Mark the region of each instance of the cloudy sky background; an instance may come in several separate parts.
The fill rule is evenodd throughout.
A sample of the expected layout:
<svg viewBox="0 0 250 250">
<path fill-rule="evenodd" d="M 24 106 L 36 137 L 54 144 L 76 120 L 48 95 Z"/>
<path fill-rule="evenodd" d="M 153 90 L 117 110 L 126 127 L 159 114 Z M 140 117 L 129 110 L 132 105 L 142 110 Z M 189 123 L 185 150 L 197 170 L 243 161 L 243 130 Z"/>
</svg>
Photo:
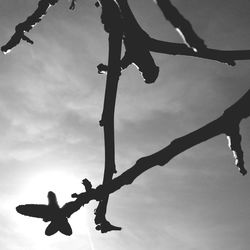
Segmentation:
<svg viewBox="0 0 250 250">
<path fill-rule="evenodd" d="M 81 180 L 88 177 L 95 186 L 101 184 L 104 164 L 103 132 L 98 123 L 101 116 L 105 85 L 105 76 L 96 74 L 96 65 L 107 60 L 107 37 L 99 20 L 100 10 L 94 7 L 94 1 L 79 1 L 76 12 L 70 12 L 68 0 L 61 0 L 57 5 L 51 8 L 40 24 L 30 32 L 29 37 L 36 43 L 32 46 L 23 42 L 7 55 L 0 55 L 0 195 L 1 199 L 0 214 L 0 248 L 7 250 L 64 250 L 68 249 L 111 250 L 149 250 L 153 249 L 188 250 L 246 250 L 250 244 L 250 219 L 249 176 L 242 177 L 234 166 L 234 161 L 224 136 L 219 136 L 180 155 L 163 168 L 155 167 L 141 176 L 130 186 L 124 188 L 111 196 L 107 216 L 113 224 L 124 227 L 122 231 L 102 235 L 94 229 L 93 210 L 97 204 L 93 202 L 69 219 L 74 232 L 70 238 L 59 234 L 46 238 L 44 231 L 47 225 L 40 220 L 22 216 L 16 213 L 15 208 L 18 204 L 33 203 L 46 203 L 48 190 L 56 191 L 60 205 L 69 200 L 72 192 L 82 192 Z M 238 62 L 234 68 L 212 61 L 185 57 L 154 54 L 155 61 L 161 67 L 159 78 L 155 84 L 146 86 L 135 67 L 131 66 L 123 72 L 119 85 L 116 110 L 116 157 L 118 173 L 122 172 L 133 165 L 138 158 L 154 152 L 164 147 L 173 139 L 199 128 L 217 117 L 248 90 L 250 61 Z M 210 48 L 225 49 L 250 49 L 250 3 L 246 0 L 212 0 L 208 1 L 188 0 L 173 0 L 173 2 L 192 23 L 194 28 Z M 171 25 L 167 23 L 152 0 L 130 0 L 131 7 L 143 28 L 153 37 L 168 41 L 181 42 L 180 38 Z M 15 25 L 25 20 L 35 9 L 38 1 L 26 0 L 0 0 L 0 42 L 3 46 L 13 33 Z M 246 168 L 250 169 L 250 130 L 249 119 L 241 123 Z"/>
</svg>

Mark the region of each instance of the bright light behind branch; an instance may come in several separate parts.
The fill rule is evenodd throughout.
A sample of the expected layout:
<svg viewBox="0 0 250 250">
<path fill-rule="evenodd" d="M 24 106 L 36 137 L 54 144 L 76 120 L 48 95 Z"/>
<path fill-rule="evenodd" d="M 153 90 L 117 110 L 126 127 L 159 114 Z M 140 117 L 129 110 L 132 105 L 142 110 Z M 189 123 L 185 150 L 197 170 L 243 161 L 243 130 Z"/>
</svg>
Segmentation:
<svg viewBox="0 0 250 250">
<path fill-rule="evenodd" d="M 56 193 L 59 205 L 61 206 L 73 199 L 70 197 L 72 193 L 85 191 L 81 182 L 81 178 L 69 172 L 71 171 L 59 170 L 48 170 L 44 171 L 39 171 L 26 177 L 27 182 L 20 188 L 18 195 L 15 199 L 9 199 L 10 202 L 4 204 L 3 213 L 11 219 L 11 224 L 14 231 L 22 232 L 24 238 L 27 238 L 31 247 L 30 249 L 35 249 L 39 250 L 46 249 L 52 249 L 53 244 L 58 244 L 63 241 L 65 245 L 69 244 L 68 238 L 59 233 L 56 234 L 52 237 L 47 237 L 44 233 L 48 223 L 44 223 L 42 219 L 28 218 L 19 214 L 15 210 L 15 206 L 23 204 L 48 204 L 47 195 L 48 191 L 52 191 Z M 75 216 L 70 217 L 69 221 L 74 232 L 72 236 L 74 241 L 79 241 L 83 239 L 82 247 L 86 249 L 86 247 L 93 250 L 93 242 L 89 230 L 88 220 L 89 212 L 84 209 Z"/>
<path fill-rule="evenodd" d="M 83 192 L 84 188 L 81 184 L 81 177 L 78 177 L 68 171 L 63 171 L 55 170 L 47 171 L 41 171 L 31 176 L 29 180 L 27 177 L 27 182 L 21 191 L 21 197 L 30 203 L 47 203 L 47 195 L 48 191 L 52 191 L 56 193 L 59 205 L 62 206 L 66 202 L 70 201 L 70 197 L 72 193 L 79 192 Z M 22 202 L 22 200 L 19 201 Z"/>
</svg>

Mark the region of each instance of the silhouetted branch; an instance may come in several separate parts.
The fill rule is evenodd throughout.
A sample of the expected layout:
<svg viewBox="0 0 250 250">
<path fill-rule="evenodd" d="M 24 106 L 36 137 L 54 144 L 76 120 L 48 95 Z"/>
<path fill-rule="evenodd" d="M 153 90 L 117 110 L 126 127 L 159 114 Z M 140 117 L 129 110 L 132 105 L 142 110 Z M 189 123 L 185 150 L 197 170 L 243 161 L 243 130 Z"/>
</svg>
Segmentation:
<svg viewBox="0 0 250 250">
<path fill-rule="evenodd" d="M 100 1 L 102 5 L 102 13 L 101 18 L 106 30 L 109 34 L 109 53 L 108 66 L 109 70 L 107 74 L 106 82 L 106 86 L 103 110 L 102 117 L 100 123 L 100 125 L 104 127 L 105 157 L 105 167 L 104 171 L 103 184 L 104 184 L 112 180 L 114 172 L 116 174 L 115 157 L 115 150 L 114 127 L 114 116 L 116 99 L 118 83 L 121 72 L 119 64 L 120 63 L 122 40 L 123 31 L 120 13 L 120 11 L 117 5 L 114 1 L 108 1 L 104 0 Z M 101 231 L 103 233 L 113 230 L 121 230 L 121 228 L 111 225 L 106 219 L 106 213 L 108 201 L 108 194 L 107 197 L 100 202 L 95 212 L 95 217 L 96 229 Z"/>
<path fill-rule="evenodd" d="M 140 26 L 136 20 L 126 0 L 116 0 L 118 5 L 121 13 L 121 17 L 123 28 L 123 41 L 126 49 L 125 54 L 122 60 L 120 65 L 122 70 L 123 69 L 127 68 L 130 64 L 134 63 L 142 74 L 143 77 L 146 83 L 153 83 L 157 79 L 159 72 L 159 67 L 155 63 L 153 58 L 151 54 L 147 42 L 149 36 Z M 106 73 L 108 70 L 108 66 L 100 63 L 97 67 L 98 69 L 98 73 Z M 106 32 L 108 30 L 105 28 Z"/>
<path fill-rule="evenodd" d="M 179 55 L 190 56 L 205 59 L 212 60 L 227 64 L 231 66 L 235 66 L 236 62 L 234 61 L 243 60 L 250 60 L 250 50 L 220 50 L 207 48 L 201 51 L 196 52 L 184 44 L 161 41 L 153 38 L 147 37 L 149 38 L 145 38 L 144 43 L 148 44 L 149 49 L 153 52 L 171 55 Z M 108 70 L 108 66 L 100 63 L 97 67 L 98 69 L 98 73 L 106 73 Z M 121 69 L 125 69 L 130 63 L 130 61 L 127 62 L 126 53 L 120 63 Z"/>
<path fill-rule="evenodd" d="M 229 146 L 235 158 L 235 164 L 243 176 L 247 173 L 244 165 L 243 152 L 241 146 L 241 136 L 239 132 L 239 126 L 242 119 L 250 116 L 250 90 L 237 102 L 225 111 L 222 116 L 196 131 L 174 140 L 167 146 L 154 154 L 141 158 L 129 169 L 119 176 L 113 179 L 113 174 L 116 173 L 115 158 L 114 116 L 117 88 L 121 70 L 133 63 L 137 65 L 146 83 L 151 83 L 155 81 L 159 72 L 159 68 L 155 63 L 150 51 L 174 55 L 183 55 L 211 59 L 231 65 L 235 65 L 235 60 L 243 60 L 250 59 L 250 50 L 224 51 L 207 48 L 202 39 L 197 36 L 191 25 L 168 0 L 155 0 L 165 16 L 183 36 L 184 41 L 189 45 L 165 42 L 150 38 L 148 34 L 142 29 L 136 20 L 126 0 L 100 0 L 96 2 L 102 6 L 102 12 L 101 19 L 104 25 L 104 29 L 109 33 L 109 57 L 108 66 L 98 65 L 98 72 L 107 72 L 106 87 L 102 117 L 100 123 L 104 128 L 105 156 L 105 166 L 103 184 L 94 189 L 89 181 L 84 179 L 82 183 L 85 188 L 85 192 L 71 195 L 76 200 L 66 203 L 61 209 L 56 202 L 50 202 L 50 200 L 56 200 L 53 192 L 48 192 L 49 205 L 40 205 L 30 204 L 17 207 L 17 211 L 24 215 L 41 218 L 45 221 L 52 221 L 46 231 L 47 236 L 59 231 L 69 236 L 72 232 L 71 228 L 66 219 L 91 200 L 98 200 L 99 204 L 95 212 L 96 229 L 104 233 L 113 230 L 121 230 L 121 228 L 111 225 L 106 219 L 106 213 L 109 195 L 124 186 L 132 183 L 136 178 L 147 170 L 158 165 L 163 166 L 176 156 L 188 149 L 220 134 L 226 134 L 229 141 Z M 34 42 L 26 36 L 24 32 L 29 32 L 42 18 L 46 14 L 49 7 L 56 4 L 59 0 L 40 0 L 34 13 L 24 22 L 17 25 L 15 32 L 8 43 L 0 48 L 5 54 L 23 40 L 31 44 Z M 126 48 L 125 56 L 121 59 L 121 51 L 122 39 Z M 75 9 L 76 0 L 71 0 L 70 9 Z"/>
<path fill-rule="evenodd" d="M 87 179 L 83 180 L 83 184 L 85 187 L 86 192 L 78 194 L 73 194 L 72 197 L 76 199 L 67 203 L 59 210 L 55 210 L 65 223 L 70 216 L 92 200 L 102 201 L 105 200 L 108 195 L 115 192 L 125 185 L 132 184 L 135 179 L 149 169 L 158 165 L 163 166 L 176 156 L 190 148 L 221 134 L 226 134 L 232 143 L 230 147 L 234 154 L 236 161 L 236 165 L 242 175 L 248 173 L 244 167 L 243 154 L 240 143 L 239 127 L 241 120 L 250 116 L 250 90 L 248 90 L 246 94 L 241 97 L 236 103 L 228 108 L 220 117 L 199 129 L 174 140 L 166 147 L 148 156 L 143 157 L 136 161 L 135 165 L 130 168 L 120 175 L 112 180 L 110 180 L 99 186 L 95 189 L 93 189 L 91 184 Z M 17 207 L 17 211 L 21 214 L 36 217 L 46 218 L 47 221 L 53 221 L 57 218 L 57 214 L 53 213 L 53 216 L 47 218 L 47 214 L 51 215 L 51 212 L 46 212 L 49 209 L 44 205 L 37 205 L 29 204 L 27 205 L 22 205 Z M 42 209 L 43 213 L 41 214 L 40 210 L 37 216 L 37 206 Z M 109 222 L 102 228 L 105 230 Z M 117 230 L 117 227 L 113 226 L 113 230 Z M 47 213 L 44 216 L 44 211 Z"/>
<path fill-rule="evenodd" d="M 183 39 L 183 40 L 188 46 L 196 51 L 200 51 L 207 48 L 204 42 L 195 32 L 192 27 L 191 23 L 183 17 L 181 13 L 176 9 L 170 1 L 171 0 L 154 0 L 157 4 L 163 13 L 165 17 L 176 29 L 180 34 Z"/>
<path fill-rule="evenodd" d="M 76 0 L 71 0 L 71 3 L 69 9 L 71 10 L 75 10 L 76 6 Z"/>
<path fill-rule="evenodd" d="M 124 40 L 126 51 L 124 56 L 121 61 L 121 69 L 125 69 L 132 63 L 136 64 L 143 76 L 146 83 L 151 83 L 155 81 L 159 72 L 159 67 L 157 67 L 149 51 L 160 53 L 163 53 L 173 55 L 181 55 L 190 56 L 219 61 L 234 66 L 235 64 L 235 60 L 250 60 L 250 50 L 222 51 L 224 50 L 209 49 L 205 47 L 197 52 L 183 44 L 160 41 L 150 37 L 140 26 L 136 20 L 126 0 L 122 1 L 119 0 L 118 3 L 123 16 Z M 2 52 L 7 53 L 14 47 L 19 44 L 21 40 L 23 40 L 33 45 L 33 41 L 26 36 L 24 32 L 29 32 L 42 18 L 46 14 L 49 7 L 56 4 L 59 0 L 39 0 L 38 7 L 32 15 L 27 18 L 25 22 L 21 23 L 16 26 L 16 31 L 7 44 L 1 47 Z M 169 1 L 158 1 L 158 5 L 162 8 L 168 6 L 175 9 Z M 76 0 L 71 0 L 70 10 L 75 8 Z M 101 72 L 105 72 L 108 69 L 106 65 Z M 171 16 L 169 20 L 173 20 Z M 112 14 L 112 11 L 108 12 Z"/>
<path fill-rule="evenodd" d="M 21 205 L 16 208 L 17 212 L 23 215 L 43 219 L 44 222 L 50 222 L 45 231 L 46 236 L 51 236 L 59 231 L 65 235 L 69 236 L 72 234 L 72 230 L 67 218 L 64 212 L 63 208 L 60 208 L 57 201 L 56 195 L 54 192 L 50 191 L 48 193 L 48 205 L 40 204 L 31 204 Z"/>
<path fill-rule="evenodd" d="M 191 49 L 184 44 L 174 43 L 162 41 L 151 38 L 148 42 L 150 47 L 151 51 L 159 53 L 163 53 L 173 55 L 180 55 L 191 56 L 206 59 L 214 60 L 219 62 L 226 63 L 232 66 L 236 65 L 235 61 L 238 60 L 249 60 L 250 58 L 250 50 L 220 50 L 207 48 L 201 51 L 196 52 Z"/>
<path fill-rule="evenodd" d="M 244 119 L 250 116 L 250 89 L 236 103 L 228 108 L 220 117 L 199 129 L 182 137 L 173 140 L 169 145 L 153 154 L 139 159 L 134 166 L 129 169 L 119 176 L 113 179 L 110 183 L 97 187 L 95 197 L 94 199 L 101 199 L 102 196 L 115 192 L 123 186 L 132 183 L 136 178 L 147 170 L 158 165 L 163 166 L 176 156 L 190 148 L 221 134 L 227 135 L 234 146 L 229 147 L 233 151 L 236 162 L 236 166 L 242 175 L 245 175 L 247 172 L 244 166 L 243 155 L 240 143 L 241 143 L 239 129 L 240 122 Z"/>
<path fill-rule="evenodd" d="M 126 51 L 121 63 L 122 70 L 124 69 L 129 65 L 133 63 L 137 66 L 142 75 L 144 79 L 145 83 L 153 83 L 157 79 L 159 72 L 159 67 L 155 63 L 147 43 L 148 38 L 148 34 L 141 28 L 131 10 L 128 4 L 127 0 L 117 0 L 118 5 L 119 5 L 122 17 L 124 32 L 124 36 L 123 40 Z"/>
<path fill-rule="evenodd" d="M 25 22 L 20 23 L 16 26 L 14 35 L 11 38 L 5 45 L 0 48 L 3 53 L 7 53 L 13 48 L 20 43 L 21 39 L 33 45 L 33 41 L 23 34 L 26 32 L 29 32 L 37 23 L 41 21 L 43 16 L 46 15 L 47 11 L 51 5 L 55 5 L 59 0 L 40 0 L 38 4 L 38 7 L 32 15 L 27 18 Z"/>
</svg>

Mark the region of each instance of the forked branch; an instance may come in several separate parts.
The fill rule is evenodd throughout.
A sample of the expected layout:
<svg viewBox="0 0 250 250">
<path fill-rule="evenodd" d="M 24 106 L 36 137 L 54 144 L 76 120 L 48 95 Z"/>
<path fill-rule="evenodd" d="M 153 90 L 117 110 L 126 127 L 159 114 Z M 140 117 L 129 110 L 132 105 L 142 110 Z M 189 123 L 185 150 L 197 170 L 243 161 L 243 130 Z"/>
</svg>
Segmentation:
<svg viewBox="0 0 250 250">
<path fill-rule="evenodd" d="M 239 131 L 240 122 L 244 119 L 250 116 L 250 89 L 238 101 L 227 109 L 225 111 L 220 117 L 199 129 L 192 132 L 186 135 L 173 140 L 168 146 L 148 156 L 143 157 L 137 160 L 136 164 L 119 176 L 115 178 L 108 184 L 97 187 L 95 197 L 94 199 L 100 199 L 106 193 L 111 193 L 116 191 L 123 186 L 127 184 L 131 184 L 137 177 L 147 170 L 158 165 L 163 166 L 176 156 L 187 150 L 220 134 L 225 134 L 230 139 L 231 143 L 230 149 L 232 150 L 236 161 L 236 166 L 242 175 L 245 175 L 247 172 L 244 166 L 243 153 L 240 142 L 241 143 Z"/>
<path fill-rule="evenodd" d="M 155 0 L 167 19 L 176 27 L 178 27 L 183 33 L 186 41 L 191 41 L 187 45 L 156 40 L 156 39 L 150 37 L 140 26 L 133 15 L 126 0 L 124 1 L 118 1 L 120 8 L 124 15 L 124 26 L 126 35 L 125 44 L 127 48 L 127 52 L 121 63 L 121 68 L 124 69 L 133 62 L 138 65 L 141 71 L 144 75 L 144 79 L 149 82 L 153 82 L 157 77 L 159 69 L 154 63 L 153 59 L 148 51 L 173 55 L 181 55 L 197 57 L 222 62 L 234 66 L 235 64 L 235 60 L 250 60 L 250 50 L 244 50 L 226 51 L 213 49 L 209 49 L 201 44 L 204 44 L 203 40 L 198 37 L 193 30 L 191 25 L 178 11 L 171 3 L 169 0 Z M 28 32 L 37 24 L 42 20 L 43 16 L 47 14 L 49 7 L 59 2 L 59 0 L 40 0 L 37 8 L 32 15 L 31 15 L 23 22 L 18 24 L 15 29 L 15 32 L 8 42 L 1 47 L 1 51 L 5 53 L 9 52 L 23 40 L 33 45 L 33 41 L 24 34 Z M 75 8 L 76 0 L 71 0 L 70 10 Z M 170 9 L 176 10 L 174 12 L 178 17 L 176 22 L 175 19 L 175 15 L 171 14 Z M 107 67 L 103 67 L 100 71 L 104 72 L 107 71 Z M 152 73 L 153 77 L 148 76 L 147 70 Z M 197 52 L 192 49 L 192 48 L 196 48 Z M 141 59 L 142 56 L 147 60 Z M 152 66 L 150 69 L 147 65 Z M 144 62 L 150 62 L 147 64 Z"/>
<path fill-rule="evenodd" d="M 1 51 L 4 53 L 8 53 L 13 48 L 20 43 L 21 39 L 33 45 L 33 41 L 26 36 L 24 32 L 29 32 L 35 25 L 41 21 L 44 15 L 46 15 L 47 11 L 48 10 L 50 6 L 54 5 L 60 0 L 40 0 L 37 8 L 32 15 L 31 15 L 23 22 L 18 24 L 15 29 L 15 32 L 8 42 L 3 46 L 1 47 Z"/>
<path fill-rule="evenodd" d="M 116 191 L 125 185 L 131 184 L 136 178 L 147 170 L 158 165 L 163 166 L 176 156 L 188 149 L 218 135 L 223 134 L 227 135 L 229 142 L 229 147 L 233 152 L 235 159 L 235 164 L 243 176 L 247 173 L 244 166 L 243 153 L 241 146 L 241 136 L 239 132 L 240 121 L 250 115 L 250 90 L 237 102 L 225 111 L 222 116 L 203 127 L 191 133 L 172 141 L 168 146 L 153 154 L 141 158 L 130 168 L 119 176 L 113 179 L 113 175 L 116 171 L 115 162 L 114 116 L 117 88 L 120 74 L 120 70 L 125 68 L 132 63 L 136 64 L 142 73 L 146 83 L 151 83 L 155 81 L 159 73 L 159 69 L 155 63 L 150 51 L 174 55 L 186 55 L 214 60 L 232 65 L 235 65 L 235 60 L 243 60 L 250 59 L 250 51 L 224 51 L 208 49 L 202 39 L 198 37 L 190 24 L 171 3 L 169 0 L 155 0 L 165 16 L 182 35 L 186 44 L 179 44 L 160 41 L 152 38 L 140 27 L 129 6 L 127 0 L 99 0 L 98 2 L 102 7 L 102 21 L 104 24 L 104 28 L 109 34 L 109 59 L 108 66 L 99 67 L 100 71 L 108 71 L 103 111 L 100 125 L 104 127 L 105 153 L 105 169 L 104 173 L 103 184 L 94 189 L 88 180 L 83 181 L 86 191 L 80 194 L 73 194 L 72 196 L 76 200 L 66 203 L 61 209 L 58 205 L 53 211 L 45 205 L 33 206 L 18 206 L 17 211 L 22 214 L 37 217 L 33 210 L 42 208 L 49 212 L 49 217 L 42 217 L 47 221 L 51 221 L 52 225 L 48 230 L 48 236 L 60 230 L 68 235 L 71 234 L 71 229 L 66 219 L 91 200 L 95 200 L 100 201 L 96 213 L 95 223 L 97 224 L 97 229 L 103 232 L 122 229 L 110 224 L 105 218 L 109 194 Z M 32 15 L 28 17 L 26 21 L 17 25 L 15 32 L 7 44 L 0 49 L 5 53 L 17 45 L 23 40 L 33 44 L 33 41 L 26 36 L 24 32 L 29 32 L 42 18 L 46 14 L 49 7 L 56 4 L 59 0 L 39 0 L 38 7 Z M 122 60 L 120 59 L 122 38 L 126 49 L 126 52 Z M 59 221 L 64 221 L 64 228 L 58 229 Z M 71 0 L 70 9 L 74 9 L 76 0 Z M 54 197 L 53 193 L 49 193 L 50 197 Z"/>
<path fill-rule="evenodd" d="M 234 154 L 236 162 L 236 165 L 242 175 L 245 175 L 247 172 L 244 166 L 243 153 L 240 143 L 239 125 L 240 125 L 241 120 L 250 116 L 250 90 L 248 90 L 246 94 L 240 98 L 237 102 L 226 110 L 220 117 L 199 129 L 192 132 L 182 137 L 173 140 L 169 145 L 158 151 L 148 156 L 143 157 L 136 161 L 135 165 L 114 179 L 99 186 L 95 189 L 93 189 L 89 182 L 84 179 L 83 183 L 87 191 L 79 194 L 73 194 L 72 197 L 76 199 L 67 203 L 60 209 L 60 216 L 63 216 L 65 220 L 68 218 L 86 204 L 93 200 L 101 201 L 106 199 L 107 196 L 126 185 L 132 184 L 135 179 L 149 169 L 158 165 L 163 166 L 176 156 L 189 149 L 220 134 L 225 134 L 229 137 L 231 142 L 232 142 L 230 147 Z M 22 205 L 17 207 L 17 211 L 22 214 L 32 216 L 32 215 L 27 214 L 27 208 L 31 205 Z"/>
</svg>

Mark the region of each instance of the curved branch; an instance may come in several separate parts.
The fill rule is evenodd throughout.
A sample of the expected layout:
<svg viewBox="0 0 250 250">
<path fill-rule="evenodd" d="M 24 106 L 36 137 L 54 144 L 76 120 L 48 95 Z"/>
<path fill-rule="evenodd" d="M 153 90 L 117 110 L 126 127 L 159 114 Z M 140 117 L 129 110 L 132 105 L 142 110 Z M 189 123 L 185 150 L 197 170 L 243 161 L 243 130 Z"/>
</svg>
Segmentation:
<svg viewBox="0 0 250 250">
<path fill-rule="evenodd" d="M 38 4 L 38 8 L 34 11 L 34 13 L 27 18 L 24 22 L 18 24 L 15 29 L 15 33 L 5 45 L 1 47 L 1 52 L 6 53 L 10 52 L 12 48 L 19 44 L 21 40 L 23 40 L 33 45 L 33 41 L 26 36 L 25 37 L 25 32 L 29 32 L 35 25 L 41 21 L 43 16 L 46 15 L 47 11 L 48 10 L 50 6 L 54 5 L 60 0 L 40 0 Z"/>
<path fill-rule="evenodd" d="M 87 203 L 91 200 L 101 200 L 108 194 L 115 192 L 125 185 L 131 184 L 137 177 L 149 169 L 158 165 L 163 166 L 176 156 L 185 151 L 205 141 L 221 134 L 225 134 L 231 137 L 235 136 L 230 131 L 238 130 L 241 120 L 250 116 L 250 90 L 248 90 L 245 95 L 240 98 L 237 102 L 226 110 L 220 117 L 199 129 L 174 140 L 167 146 L 151 155 L 140 158 L 132 167 L 108 183 L 99 186 L 90 193 L 83 193 L 78 196 L 77 200 L 72 203 L 77 202 L 83 205 Z M 230 139 L 234 140 L 235 145 L 232 149 L 236 155 L 237 158 L 242 158 L 242 152 L 237 152 L 236 148 L 240 148 L 240 140 Z M 236 165 L 239 169 L 242 175 L 248 173 L 242 164 L 240 165 Z M 70 210 L 68 210 L 69 217 L 71 214 Z"/>
</svg>

